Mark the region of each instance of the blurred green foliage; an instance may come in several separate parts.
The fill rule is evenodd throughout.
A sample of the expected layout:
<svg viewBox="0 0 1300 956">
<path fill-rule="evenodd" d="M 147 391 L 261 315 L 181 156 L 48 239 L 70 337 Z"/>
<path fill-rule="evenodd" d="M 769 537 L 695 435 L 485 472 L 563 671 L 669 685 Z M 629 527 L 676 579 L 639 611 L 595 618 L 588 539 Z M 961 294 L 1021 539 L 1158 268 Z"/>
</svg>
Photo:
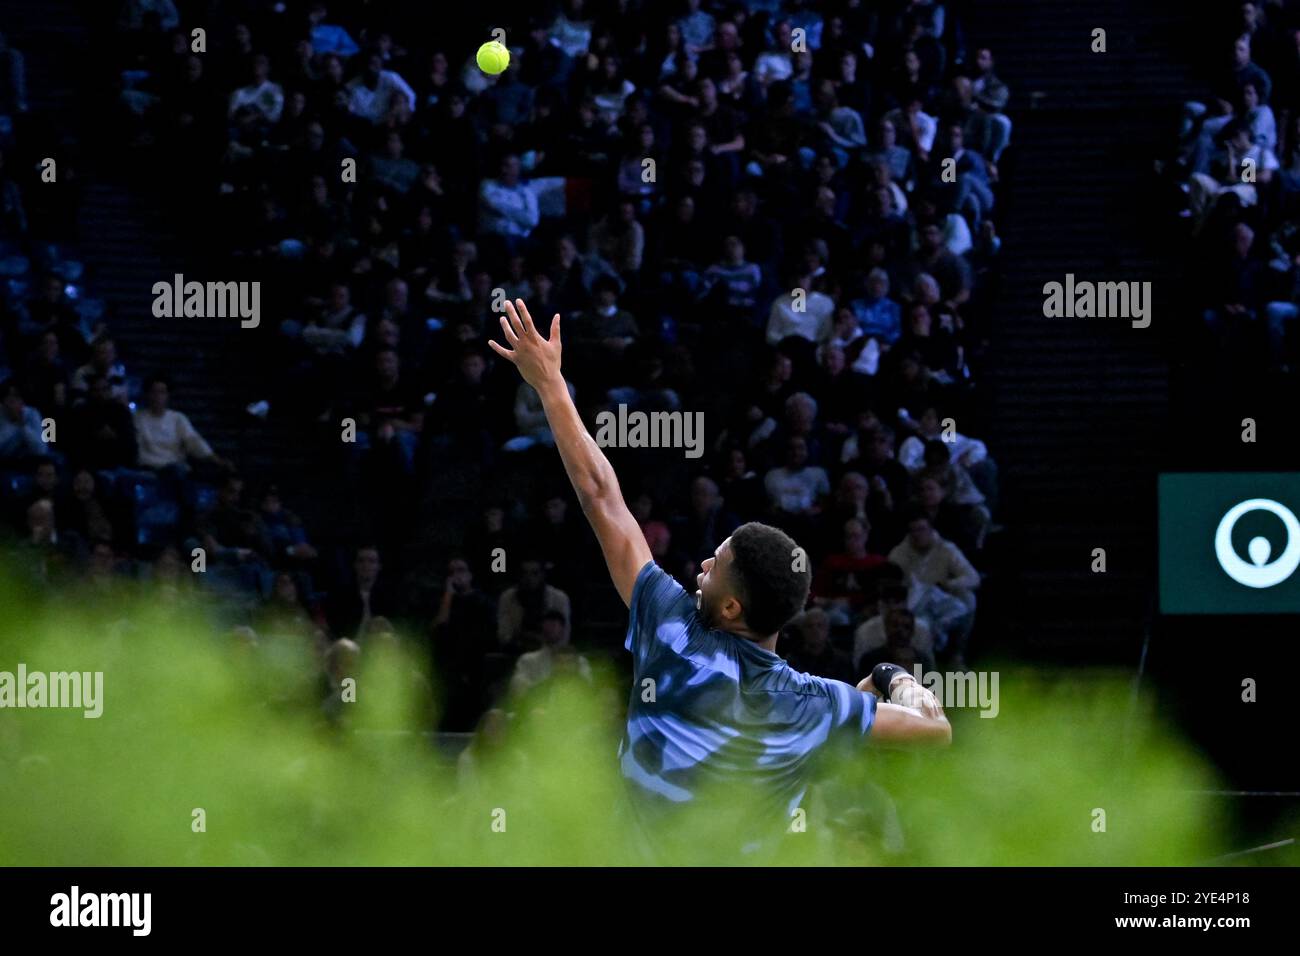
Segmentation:
<svg viewBox="0 0 1300 956">
<path fill-rule="evenodd" d="M 804 832 L 784 832 L 754 852 L 739 851 L 756 837 L 743 792 L 712 794 L 714 805 L 737 811 L 677 820 L 659 835 L 636 835 L 622 817 L 616 750 L 626 692 L 601 673 L 595 686 L 559 681 L 539 689 L 475 740 L 467 758 L 446 754 L 421 729 L 431 720 L 423 653 L 394 643 L 370 645 L 360 656 L 355 703 L 341 704 L 344 726 L 327 719 L 320 662 L 311 648 L 280 637 L 253 646 L 166 607 L 144 601 L 7 614 L 0 626 L 0 670 L 104 671 L 104 716 L 86 720 L 79 710 L 0 710 L 0 863 L 38 865 L 527 865 L 671 863 L 835 865 L 1170 865 L 1203 863 L 1232 849 L 1221 801 L 1188 792 L 1218 786 L 1208 767 L 1143 704 L 1132 708 L 1126 682 L 1118 676 L 1002 671 L 1000 714 L 985 720 L 975 710 L 952 710 L 955 745 L 935 754 L 865 752 L 828 757 L 806 803 Z M 0 605 L 23 599 L 0 586 Z M 197 808 L 204 812 L 205 833 L 192 829 Z M 1105 831 L 1096 832 L 1097 811 L 1104 811 Z"/>
</svg>

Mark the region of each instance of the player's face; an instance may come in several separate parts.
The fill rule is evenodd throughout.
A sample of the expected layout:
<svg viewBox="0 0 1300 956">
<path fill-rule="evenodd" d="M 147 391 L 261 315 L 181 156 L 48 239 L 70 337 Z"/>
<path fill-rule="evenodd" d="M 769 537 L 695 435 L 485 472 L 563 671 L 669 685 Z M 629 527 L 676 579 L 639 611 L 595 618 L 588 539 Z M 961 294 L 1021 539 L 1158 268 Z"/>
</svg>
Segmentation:
<svg viewBox="0 0 1300 956">
<path fill-rule="evenodd" d="M 727 597 L 727 570 L 732 560 L 729 537 L 716 550 L 713 556 L 706 558 L 701 564 L 701 573 L 696 576 L 698 589 L 696 597 L 697 608 L 705 624 L 710 627 L 718 627 L 721 621 L 720 609 Z"/>
</svg>

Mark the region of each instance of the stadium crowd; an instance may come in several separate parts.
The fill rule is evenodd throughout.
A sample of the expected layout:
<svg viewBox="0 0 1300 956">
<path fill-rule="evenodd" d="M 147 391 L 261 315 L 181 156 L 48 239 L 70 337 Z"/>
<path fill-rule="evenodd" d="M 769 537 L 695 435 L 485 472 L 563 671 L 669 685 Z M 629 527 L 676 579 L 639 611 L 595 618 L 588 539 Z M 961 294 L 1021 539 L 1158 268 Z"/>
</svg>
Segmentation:
<svg viewBox="0 0 1300 956">
<path fill-rule="evenodd" d="M 1289 376 L 1297 366 L 1297 319 L 1300 315 L 1300 15 L 1289 5 L 1246 2 L 1211 21 L 1211 61 L 1204 66 L 1201 96 L 1185 104 L 1178 146 L 1172 157 L 1157 166 L 1181 191 L 1179 213 L 1187 222 L 1197 274 L 1205 276 L 1199 297 L 1205 335 L 1211 354 L 1239 356 L 1245 365 Z"/>
<path fill-rule="evenodd" d="M 104 318 L 89 310 L 78 264 L 31 237 L 23 189 L 0 167 L 6 274 L 0 460 L 16 562 L 39 588 L 67 587 L 92 596 L 141 590 L 183 603 L 207 594 L 216 622 L 253 642 L 312 641 L 329 676 L 387 634 L 427 643 L 442 689 L 441 730 L 462 731 L 558 671 L 587 675 L 596 656 L 618 659 L 621 615 L 598 552 L 563 478 L 537 395 L 486 348 L 504 297 L 525 299 L 535 317 L 563 314 L 566 376 L 588 422 L 607 409 L 704 415 L 706 442 L 698 459 L 677 448 L 609 448 L 654 556 L 691 591 L 699 563 L 743 521 L 778 524 L 804 546 L 815 577 L 809 606 L 786 630 L 778 650 L 799 669 L 852 682 L 879 661 L 964 668 L 998 500 L 997 474 L 977 408 L 998 267 L 998 163 L 1013 134 L 993 53 L 968 40 L 959 3 L 764 0 L 542 3 L 505 29 L 511 65 L 495 79 L 476 68 L 472 48 L 402 32 L 369 5 L 126 0 L 120 22 L 122 123 L 136 149 L 155 150 L 220 208 L 230 261 L 255 264 L 267 295 L 266 394 L 251 395 L 249 413 L 328 432 L 351 419 L 357 440 L 323 483 L 360 473 L 375 533 L 351 541 L 341 574 L 281 496 L 275 479 L 222 456 L 171 403 L 167 379 L 129 374 Z M 472 501 L 396 507 L 456 472 L 477 475 Z M 23 111 L 21 56 L 0 44 L 0 116 Z M 449 529 L 441 553 L 411 558 L 416 513 Z M 436 562 L 440 585 L 433 597 L 402 586 L 417 560 Z M 194 52 L 192 26 L 206 28 L 206 51 Z"/>
</svg>

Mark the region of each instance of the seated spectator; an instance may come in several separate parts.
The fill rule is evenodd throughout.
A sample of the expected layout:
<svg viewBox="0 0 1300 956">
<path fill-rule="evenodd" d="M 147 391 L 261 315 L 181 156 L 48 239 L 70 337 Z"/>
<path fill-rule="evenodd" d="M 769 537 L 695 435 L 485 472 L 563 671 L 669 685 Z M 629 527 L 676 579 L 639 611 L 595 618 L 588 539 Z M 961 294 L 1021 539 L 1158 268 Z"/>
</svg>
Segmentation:
<svg viewBox="0 0 1300 956">
<path fill-rule="evenodd" d="M 728 309 L 728 316 L 735 316 L 741 323 L 754 323 L 758 291 L 763 279 L 758 266 L 746 260 L 744 245 L 735 235 L 727 237 L 723 244 L 723 258 L 707 269 L 704 275 L 700 294 L 702 298 L 717 290 L 720 300 Z"/>
<path fill-rule="evenodd" d="M 831 645 L 830 636 L 831 619 L 823 609 L 814 607 L 801 612 L 785 627 L 790 639 L 791 648 L 786 655 L 786 661 L 794 670 L 823 678 L 853 683 L 853 672 L 849 657 Z"/>
<path fill-rule="evenodd" d="M 593 285 L 593 294 L 590 308 L 573 316 L 571 337 L 584 357 L 597 365 L 617 360 L 637 339 L 640 333 L 636 318 L 618 303 L 619 281 L 611 276 L 601 276 Z M 549 323 L 543 321 L 549 331 Z"/>
<path fill-rule="evenodd" d="M 351 679 L 354 683 L 360 672 L 361 645 L 351 639 L 341 638 L 330 643 L 324 657 L 322 705 L 322 712 L 329 721 L 338 723 L 348 712 L 347 705 L 355 700 L 344 700 L 345 681 Z"/>
<path fill-rule="evenodd" d="M 104 376 L 107 381 L 110 397 L 124 406 L 129 400 L 127 379 L 125 367 L 118 359 L 115 342 L 112 338 L 103 335 L 93 343 L 90 361 L 76 369 L 70 381 L 73 404 L 80 404 L 88 399 L 91 388 L 91 380 L 96 374 Z"/>
<path fill-rule="evenodd" d="M 608 215 L 593 227 L 591 237 L 593 249 L 622 275 L 636 274 L 641 269 L 645 246 L 645 230 L 637 219 L 637 207 L 632 199 L 624 199 L 619 202 L 615 212 Z"/>
<path fill-rule="evenodd" d="M 350 354 L 362 345 L 366 330 L 367 317 L 352 305 L 350 286 L 344 281 L 337 281 L 331 284 L 328 302 L 323 305 L 320 311 L 301 332 L 302 339 L 317 356 L 338 356 Z"/>
<path fill-rule="evenodd" d="M 630 502 L 630 509 L 640 528 L 650 550 L 652 558 L 659 564 L 665 564 L 672 541 L 672 533 L 667 523 L 656 516 L 656 508 L 653 496 L 643 491 Z"/>
<path fill-rule="evenodd" d="M 423 427 L 425 412 L 424 398 L 421 389 L 407 381 L 402 374 L 400 359 L 395 349 L 381 348 L 374 353 L 372 373 L 356 401 L 358 425 L 366 431 L 371 443 L 378 443 L 391 431 L 391 439 L 400 447 L 405 468 L 408 472 L 414 469 L 416 450 Z"/>
<path fill-rule="evenodd" d="M 961 434 L 954 429 L 950 430 L 936 407 L 928 406 L 922 410 L 915 423 L 916 433 L 907 437 L 899 447 L 898 459 L 908 471 L 914 474 L 923 468 L 925 447 L 930 441 L 941 440 L 948 447 L 951 461 L 969 470 L 988 459 L 987 448 L 982 441 Z"/>
<path fill-rule="evenodd" d="M 1253 323 L 1262 300 L 1266 281 L 1265 265 L 1252 254 L 1255 237 L 1254 230 L 1241 221 L 1233 225 L 1230 236 L 1230 257 L 1219 265 L 1217 277 L 1212 277 L 1208 292 L 1212 305 L 1203 313 L 1206 326 L 1218 341 L 1240 337 L 1248 323 Z"/>
<path fill-rule="evenodd" d="M 114 397 L 110 378 L 97 371 L 86 378 L 87 395 L 86 400 L 73 408 L 70 418 L 70 436 L 71 458 L 76 463 L 96 471 L 135 468 L 138 457 L 138 441 L 135 428 L 135 419 L 127 406 Z"/>
<path fill-rule="evenodd" d="M 889 553 L 889 561 L 903 569 L 917 585 L 916 594 L 908 600 L 913 610 L 930 624 L 936 635 L 936 651 L 949 649 L 954 667 L 964 665 L 965 646 L 973 623 L 976 604 L 975 591 L 980 583 L 980 575 L 956 545 L 942 538 L 924 513 L 914 511 L 909 519 L 907 537 Z"/>
<path fill-rule="evenodd" d="M 135 412 L 133 423 L 138 442 L 138 461 L 141 466 L 155 470 L 170 469 L 188 471 L 190 461 L 209 462 L 228 471 L 234 468 L 228 460 L 218 455 L 196 430 L 184 414 L 169 408 L 170 391 L 169 382 L 157 376 L 145 385 L 146 404 Z"/>
<path fill-rule="evenodd" d="M 19 385 L 11 379 L 0 386 L 0 462 L 9 467 L 16 467 L 33 458 L 50 455 L 52 449 L 46 440 L 42 416 L 38 410 L 26 404 L 23 393 Z"/>
<path fill-rule="evenodd" d="M 402 97 L 411 111 L 416 107 L 414 91 L 398 73 L 384 68 L 383 54 L 376 49 L 365 54 L 364 70 L 356 77 L 347 83 L 347 109 L 353 115 L 374 125 L 381 123 L 388 114 L 394 97 Z"/>
<path fill-rule="evenodd" d="M 510 696 L 519 698 L 551 678 L 554 672 L 561 671 L 567 666 L 560 663 L 568 643 L 568 622 L 565 614 L 557 610 L 546 610 L 541 617 L 540 648 L 521 654 L 516 662 L 509 686 Z M 578 655 L 571 665 L 583 680 L 591 681 L 590 664 L 584 656 Z"/>
<path fill-rule="evenodd" d="M 936 666 L 933 654 L 933 638 L 927 624 L 908 609 L 904 601 L 891 601 L 883 606 L 881 613 L 864 622 L 854 634 L 853 663 L 854 679 L 860 680 L 868 676 L 876 665 L 882 663 L 895 663 L 916 677 L 916 667 L 920 667 L 922 674 L 933 671 Z"/>
<path fill-rule="evenodd" d="M 950 460 L 949 446 L 941 440 L 927 442 L 924 454 L 924 466 L 917 476 L 917 489 L 921 497 L 928 499 L 926 506 L 932 517 L 937 517 L 942 510 L 960 518 L 960 524 L 946 526 L 955 533 L 959 531 L 954 539 L 962 548 L 979 550 L 982 546 L 991 518 L 985 497 L 964 467 Z M 922 486 L 927 479 L 933 480 L 938 487 L 938 497 L 933 490 L 927 493 Z M 946 537 L 948 532 L 939 529 Z"/>
<path fill-rule="evenodd" d="M 23 394 L 47 416 L 57 419 L 70 403 L 69 390 L 69 372 L 62 358 L 57 334 L 51 331 L 41 335 L 36 351 L 28 359 L 22 377 Z"/>
<path fill-rule="evenodd" d="M 469 562 L 458 556 L 449 560 L 444 587 L 432 626 L 433 658 L 437 676 L 444 688 L 445 702 L 443 728 L 449 731 L 462 731 L 471 728 L 487 702 L 484 665 L 486 655 L 495 648 L 495 605 L 491 598 L 476 586 Z"/>
<path fill-rule="evenodd" d="M 518 434 L 503 444 L 503 451 L 523 451 L 535 446 L 554 447 L 554 439 L 542 405 L 540 396 L 534 388 L 525 382 L 520 382 L 516 392 L 513 408 L 514 421 Z M 576 391 L 571 382 L 565 381 L 571 398 L 576 398 Z"/>
<path fill-rule="evenodd" d="M 861 334 L 875 338 L 883 345 L 892 345 L 902 333 L 900 305 L 889 297 L 890 283 L 888 274 L 883 268 L 875 268 L 868 274 L 866 295 L 862 298 L 853 300 L 851 304 Z"/>
<path fill-rule="evenodd" d="M 302 520 L 293 512 L 284 507 L 278 487 L 271 483 L 262 493 L 257 514 L 270 545 L 270 556 L 273 563 L 282 567 L 302 567 L 316 560 L 318 552 L 310 542 Z"/>
<path fill-rule="evenodd" d="M 508 652 L 519 653 L 537 648 L 541 643 L 543 635 L 542 615 L 548 611 L 559 612 L 563 618 L 563 638 L 566 644 L 569 638 L 570 598 L 562 591 L 546 583 L 545 572 L 541 561 L 536 558 L 528 558 L 521 562 L 519 583 L 503 592 L 498 602 L 497 617 L 497 638 L 499 646 Z"/>
<path fill-rule="evenodd" d="M 66 533 L 74 534 L 82 540 L 111 542 L 118 540 L 109 508 L 97 494 L 96 479 L 89 470 L 83 469 L 74 474 L 69 494 L 57 497 L 56 517 L 59 528 Z"/>
<path fill-rule="evenodd" d="M 812 515 L 818 512 L 822 498 L 830 493 L 829 481 L 825 469 L 809 464 L 809 444 L 807 436 L 795 434 L 785 441 L 783 464 L 770 470 L 765 477 L 764 484 L 767 491 L 769 504 L 774 510 L 794 514 Z"/>
<path fill-rule="evenodd" d="M 268 57 L 262 54 L 258 54 L 253 57 L 251 65 L 251 80 L 248 85 L 235 90 L 231 95 L 228 110 L 228 116 L 233 118 L 240 109 L 251 108 L 265 125 L 273 125 L 279 121 L 284 105 L 284 93 L 279 85 L 270 81 L 270 62 Z"/>
<path fill-rule="evenodd" d="M 61 276 L 51 273 L 42 278 L 37 296 L 28 303 L 17 330 L 29 341 L 35 343 L 47 332 L 53 332 L 58 336 L 60 353 L 66 362 L 83 362 L 89 350 L 81 319 L 67 293 L 67 285 Z"/>
<path fill-rule="evenodd" d="M 382 564 L 379 551 L 375 546 L 365 545 L 356 550 L 350 574 L 339 586 L 332 588 L 326 606 L 326 617 L 333 635 L 360 639 L 365 633 L 372 618 L 378 616 L 393 617 L 398 609 L 397 594 L 382 575 Z"/>
<path fill-rule="evenodd" d="M 768 318 L 765 337 L 768 344 L 776 346 L 789 336 L 796 336 L 816 345 L 824 342 L 831 336 L 831 320 L 834 310 L 834 301 L 821 291 L 804 289 L 794 285 L 790 290 L 782 292 L 772 303 Z M 797 284 L 797 277 L 789 276 L 789 281 Z"/>
<path fill-rule="evenodd" d="M 977 73 L 972 82 L 972 93 L 976 105 L 988 115 L 995 131 L 990 146 L 989 157 L 995 164 L 1010 141 L 1012 122 L 1004 113 L 1009 97 L 1009 88 L 996 76 L 994 56 L 989 48 L 983 47 L 977 51 L 976 60 Z"/>
<path fill-rule="evenodd" d="M 259 565 L 269 558 L 273 550 L 269 535 L 257 512 L 245 506 L 243 499 L 244 481 L 237 475 L 227 475 L 219 490 L 217 500 L 213 507 L 199 517 L 197 527 L 199 538 L 210 559 L 242 565 Z M 260 584 L 259 579 L 251 573 L 246 578 L 251 585 Z"/>
<path fill-rule="evenodd" d="M 839 548 L 826 556 L 818 566 L 814 575 L 810 594 L 813 604 L 826 612 L 831 622 L 837 625 L 847 625 L 858 619 L 866 608 L 873 591 L 874 571 L 886 562 L 884 556 L 868 551 L 870 526 L 865 517 L 844 521 L 842 542 Z"/>
<path fill-rule="evenodd" d="M 676 557 L 674 562 L 680 568 L 679 579 L 692 582 L 699 571 L 698 563 L 715 552 L 720 545 L 743 522 L 729 510 L 716 482 L 708 476 L 700 475 L 691 482 L 688 511 L 671 522 L 672 542 Z"/>
<path fill-rule="evenodd" d="M 479 193 L 480 213 L 479 224 L 480 232 L 498 241 L 507 254 L 515 254 L 538 225 L 540 217 L 536 194 L 521 179 L 521 166 L 519 156 L 512 153 L 502 157 L 498 179 L 483 179 Z"/>
<path fill-rule="evenodd" d="M 724 464 L 720 484 L 722 496 L 741 523 L 759 519 L 766 511 L 766 493 L 762 481 L 757 473 L 749 468 L 746 452 L 741 447 L 731 447 L 724 453 L 723 460 Z"/>
<path fill-rule="evenodd" d="M 1258 201 L 1258 185 L 1267 185 L 1281 166 L 1272 150 L 1253 141 L 1250 126 L 1239 118 L 1225 125 L 1220 137 L 1223 144 L 1210 161 L 1210 173 L 1194 172 L 1190 175 L 1188 203 L 1197 233 L 1202 228 L 1217 205 L 1224 196 L 1233 195 L 1242 207 L 1254 207 Z M 1255 171 L 1253 181 L 1243 181 L 1241 171 L 1248 166 Z"/>
<path fill-rule="evenodd" d="M 297 581 L 292 573 L 282 570 L 276 574 L 270 593 L 253 615 L 252 625 L 260 637 L 268 639 L 288 638 L 308 644 L 314 644 L 321 630 L 310 614 L 300 594 Z"/>
<path fill-rule="evenodd" d="M 420 171 L 419 164 L 404 155 L 405 148 L 401 133 L 396 130 L 388 130 L 384 137 L 382 152 L 371 154 L 368 159 L 369 176 L 376 184 L 392 194 L 403 196 L 410 192 L 416 181 Z"/>
</svg>

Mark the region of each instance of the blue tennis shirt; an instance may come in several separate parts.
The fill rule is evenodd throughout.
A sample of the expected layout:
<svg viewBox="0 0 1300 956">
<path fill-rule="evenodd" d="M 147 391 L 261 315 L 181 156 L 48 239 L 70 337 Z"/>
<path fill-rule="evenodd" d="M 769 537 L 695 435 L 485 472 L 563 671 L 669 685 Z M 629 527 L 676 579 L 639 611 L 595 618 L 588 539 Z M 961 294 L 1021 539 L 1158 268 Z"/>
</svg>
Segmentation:
<svg viewBox="0 0 1300 956">
<path fill-rule="evenodd" d="M 724 794 L 738 785 L 760 792 L 771 811 L 791 815 L 805 794 L 812 756 L 825 744 L 836 741 L 861 741 L 869 732 L 875 717 L 875 697 L 845 683 L 795 671 L 780 657 L 743 638 L 707 627 L 699 618 L 694 596 L 651 560 L 639 571 L 634 587 L 625 647 L 634 655 L 634 678 L 625 733 L 619 749 L 621 769 L 638 809 L 660 810 L 692 803 L 702 789 Z"/>
</svg>

